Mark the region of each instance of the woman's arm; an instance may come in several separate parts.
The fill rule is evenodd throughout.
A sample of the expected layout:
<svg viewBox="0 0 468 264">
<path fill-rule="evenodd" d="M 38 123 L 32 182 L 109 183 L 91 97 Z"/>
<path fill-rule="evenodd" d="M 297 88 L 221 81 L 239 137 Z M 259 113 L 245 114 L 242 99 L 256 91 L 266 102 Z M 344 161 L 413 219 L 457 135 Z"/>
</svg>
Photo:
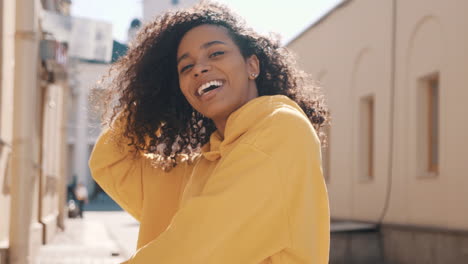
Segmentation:
<svg viewBox="0 0 468 264">
<path fill-rule="evenodd" d="M 142 182 L 144 161 L 143 157 L 134 155 L 132 149 L 126 145 L 124 139 L 121 133 L 123 125 L 119 122 L 114 122 L 113 129 L 108 128 L 99 137 L 95 145 L 89 161 L 89 165 L 92 176 L 97 183 L 101 186 L 103 190 L 123 208 L 139 221 L 140 221 L 143 196 L 143 189 Z"/>
<path fill-rule="evenodd" d="M 278 173 L 278 169 L 269 156 L 248 145 L 240 145 L 228 155 L 231 156 L 220 165 L 217 171 L 206 184 L 202 195 L 192 198 L 177 212 L 168 228 L 160 236 L 138 251 L 129 263 L 137 264 L 152 263 L 178 264 L 183 263 L 255 263 L 251 260 L 258 260 L 258 264 L 264 259 L 286 247 L 288 243 L 287 217 L 284 208 L 282 184 Z"/>
</svg>

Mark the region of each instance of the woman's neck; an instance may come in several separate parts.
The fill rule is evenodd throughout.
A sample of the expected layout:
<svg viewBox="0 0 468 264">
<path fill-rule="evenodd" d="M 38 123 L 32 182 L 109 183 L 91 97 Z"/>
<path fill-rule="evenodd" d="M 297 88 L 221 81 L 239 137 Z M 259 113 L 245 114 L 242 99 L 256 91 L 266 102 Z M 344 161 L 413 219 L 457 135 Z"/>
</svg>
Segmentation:
<svg viewBox="0 0 468 264">
<path fill-rule="evenodd" d="M 224 119 L 214 120 L 213 121 L 214 123 L 220 136 L 224 139 L 225 125 L 226 127 L 227 118 L 222 118 Z"/>
</svg>

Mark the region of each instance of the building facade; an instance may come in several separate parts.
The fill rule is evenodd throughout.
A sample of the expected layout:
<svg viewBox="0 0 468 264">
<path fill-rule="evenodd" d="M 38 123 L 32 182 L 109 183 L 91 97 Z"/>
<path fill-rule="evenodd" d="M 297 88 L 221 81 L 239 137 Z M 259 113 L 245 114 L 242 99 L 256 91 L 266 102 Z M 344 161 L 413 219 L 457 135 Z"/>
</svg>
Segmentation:
<svg viewBox="0 0 468 264">
<path fill-rule="evenodd" d="M 356 0 L 344 1 L 330 13 L 286 45 L 298 55 L 300 65 L 324 87 L 332 117 L 332 124 L 329 130 L 329 146 L 324 157 L 324 169 L 327 173 L 332 218 L 381 224 L 384 240 L 384 246 L 391 263 L 464 263 L 468 258 L 462 247 L 468 243 L 468 179 L 467 175 L 468 139 L 468 111 L 463 105 L 468 99 L 468 91 L 465 87 L 468 65 L 468 35 L 464 32 L 468 25 L 468 19 L 463 11 L 468 9 L 468 2 L 454 0 L 441 2 L 436 0 L 390 1 Z"/>
<path fill-rule="evenodd" d="M 100 120 L 100 113 L 97 109 L 96 100 L 93 100 L 92 96 L 98 88 L 96 84 L 102 76 L 106 73 L 110 66 L 109 63 L 86 61 L 78 59 L 72 59 L 70 71 L 71 77 L 71 90 L 68 108 L 70 115 L 68 122 L 68 139 L 67 137 L 69 166 L 67 176 L 67 181 L 70 185 L 75 175 L 77 181 L 82 183 L 92 192 L 95 186 L 89 170 L 88 161 L 95 142 L 101 131 Z"/>
<path fill-rule="evenodd" d="M 0 90 L 0 240 L 0 263 L 21 264 L 32 263 L 41 245 L 48 243 L 63 224 L 65 197 L 64 189 L 66 165 L 65 123 L 66 117 L 66 96 L 68 92 L 66 68 L 67 45 L 55 40 L 41 28 L 40 12 L 44 9 L 68 15 L 70 1 L 38 1 L 18 0 L 18 1 L 0 1 L 0 73 L 1 77 Z"/>
</svg>

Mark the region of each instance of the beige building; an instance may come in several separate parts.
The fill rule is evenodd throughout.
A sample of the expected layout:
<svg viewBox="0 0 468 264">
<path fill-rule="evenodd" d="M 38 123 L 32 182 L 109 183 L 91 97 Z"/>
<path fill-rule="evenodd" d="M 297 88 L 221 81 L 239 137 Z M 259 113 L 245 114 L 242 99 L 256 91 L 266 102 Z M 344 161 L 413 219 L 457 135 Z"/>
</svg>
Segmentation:
<svg viewBox="0 0 468 264">
<path fill-rule="evenodd" d="M 438 256 L 445 254 L 447 259 L 460 260 L 462 244 L 467 243 L 468 219 L 468 109 L 464 106 L 468 100 L 468 91 L 465 87 L 468 74 L 468 18 L 466 14 L 468 2 L 455 0 L 443 1 L 432 0 L 392 1 L 356 0 L 344 1 L 330 13 L 286 45 L 298 55 L 301 66 L 324 87 L 332 117 L 332 124 L 329 130 L 330 147 L 324 154 L 324 168 L 327 177 L 332 218 L 383 224 L 385 248 L 393 256 L 395 263 L 468 263 L 455 261 L 444 261 L 429 262 L 426 254 L 430 248 Z M 403 257 L 406 248 L 411 248 L 418 261 Z M 401 240 L 394 238 L 397 231 Z"/>
<path fill-rule="evenodd" d="M 20 264 L 32 262 L 40 246 L 49 242 L 57 231 L 59 226 L 63 226 L 63 215 L 65 207 L 64 178 L 66 166 L 65 122 L 66 118 L 65 99 L 68 90 L 67 86 L 66 63 L 67 46 L 54 40 L 41 29 L 40 11 L 44 9 L 68 15 L 70 0 L 40 1 L 18 0 L 16 1 L 0 1 L 0 148 L 0 263 Z"/>
</svg>

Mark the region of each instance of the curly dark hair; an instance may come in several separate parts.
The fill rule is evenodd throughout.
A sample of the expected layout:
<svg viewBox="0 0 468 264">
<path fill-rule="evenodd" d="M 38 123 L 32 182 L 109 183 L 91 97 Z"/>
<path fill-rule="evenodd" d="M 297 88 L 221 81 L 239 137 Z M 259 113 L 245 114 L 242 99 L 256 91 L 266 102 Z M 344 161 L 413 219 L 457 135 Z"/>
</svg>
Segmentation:
<svg viewBox="0 0 468 264">
<path fill-rule="evenodd" d="M 291 53 L 280 45 L 279 40 L 257 34 L 226 7 L 217 3 L 204 1 L 188 9 L 165 13 L 143 27 L 131 44 L 128 53 L 112 65 L 108 76 L 104 78 L 107 97 L 104 101 L 106 103 L 105 124 L 112 125 L 116 119 L 122 119 L 125 123 L 122 134 L 127 140 L 129 146 L 133 146 L 137 153 L 145 154 L 159 161 L 167 161 L 161 167 L 170 168 L 176 166 L 181 155 L 192 157 L 200 153 L 200 147 L 207 143 L 212 132 L 216 130 L 214 122 L 198 113 L 188 102 L 180 90 L 176 60 L 178 45 L 185 33 L 197 26 L 207 24 L 221 26 L 227 29 L 228 33 L 240 50 L 245 59 L 254 54 L 259 58 L 260 71 L 256 81 L 259 96 L 270 95 L 284 95 L 295 101 L 304 111 L 317 131 L 327 122 L 328 114 L 319 88 L 312 83 L 304 72 L 298 69 Z"/>
</svg>

